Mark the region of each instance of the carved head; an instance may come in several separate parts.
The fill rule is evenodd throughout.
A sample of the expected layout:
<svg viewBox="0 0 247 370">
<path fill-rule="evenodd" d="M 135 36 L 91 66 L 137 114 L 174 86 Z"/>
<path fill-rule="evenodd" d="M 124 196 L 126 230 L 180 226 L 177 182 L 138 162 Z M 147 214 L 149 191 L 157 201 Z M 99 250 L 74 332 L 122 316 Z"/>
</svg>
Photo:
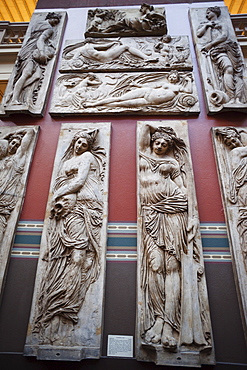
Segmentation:
<svg viewBox="0 0 247 370">
<path fill-rule="evenodd" d="M 154 153 L 155 152 L 157 154 L 165 154 L 173 145 L 173 141 L 172 136 L 164 129 L 166 128 L 159 127 L 155 132 L 155 133 L 151 135 L 151 147 Z"/>
<path fill-rule="evenodd" d="M 53 12 L 49 12 L 46 17 L 45 19 L 49 21 L 50 25 L 54 27 L 55 26 L 59 23 L 62 16 L 63 15 Z"/>
<path fill-rule="evenodd" d="M 140 8 L 140 12 L 143 14 L 147 14 L 145 13 L 150 12 L 154 10 L 154 7 L 153 6 L 149 4 L 143 3 Z"/>
<path fill-rule="evenodd" d="M 217 16 L 217 19 L 221 14 L 221 9 L 217 6 L 213 6 L 215 7 L 211 7 L 207 8 L 206 14 L 206 18 L 209 19 L 211 19 L 211 15 L 212 13 Z"/>
<path fill-rule="evenodd" d="M 169 34 L 165 34 L 167 35 L 162 36 L 160 40 L 165 43 L 170 43 L 172 39 L 172 38 Z"/>
<path fill-rule="evenodd" d="M 69 146 L 65 152 L 63 156 L 63 160 L 67 160 L 71 158 L 75 155 L 79 155 L 85 152 L 86 151 L 91 151 L 94 147 L 95 139 L 98 132 L 97 128 L 96 130 L 85 130 L 77 131 L 73 137 Z"/>
<path fill-rule="evenodd" d="M 222 141 L 225 145 L 231 149 L 242 146 L 241 140 L 241 136 L 239 132 L 236 128 L 232 127 L 225 127 L 227 128 L 218 129 L 216 130 L 216 134 Z"/>
<path fill-rule="evenodd" d="M 20 147 L 24 134 L 18 133 L 15 133 L 11 134 L 4 138 L 8 141 L 8 146 L 7 153 L 11 155 L 15 154 L 18 148 Z"/>
<path fill-rule="evenodd" d="M 93 143 L 93 138 L 87 133 L 83 131 L 78 131 L 74 136 L 73 140 L 74 154 L 78 155 L 82 154 L 87 151 L 90 150 Z"/>
<path fill-rule="evenodd" d="M 173 128 L 165 126 L 161 126 L 156 129 L 156 130 L 151 136 L 151 149 L 153 150 L 153 142 L 161 138 L 162 138 L 162 140 L 166 141 L 168 145 L 167 151 L 172 150 L 174 155 L 176 159 L 180 156 L 184 155 L 187 151 L 185 142 L 180 138 L 176 135 L 176 133 L 173 129 Z"/>
<path fill-rule="evenodd" d="M 175 83 L 179 82 L 180 79 L 179 74 L 177 70 L 174 70 L 170 71 L 167 77 L 167 80 L 171 83 L 177 84 Z"/>
</svg>

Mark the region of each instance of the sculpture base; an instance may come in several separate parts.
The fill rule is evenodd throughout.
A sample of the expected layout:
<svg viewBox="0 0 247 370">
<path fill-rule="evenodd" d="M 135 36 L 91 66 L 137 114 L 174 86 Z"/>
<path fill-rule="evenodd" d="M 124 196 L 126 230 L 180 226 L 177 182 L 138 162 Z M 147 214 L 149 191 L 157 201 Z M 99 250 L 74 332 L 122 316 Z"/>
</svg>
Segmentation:
<svg viewBox="0 0 247 370">
<path fill-rule="evenodd" d="M 201 351 L 194 350 L 190 350 L 182 347 L 177 349 L 173 351 L 165 348 L 161 345 L 154 345 L 142 343 L 137 360 L 142 361 L 149 361 L 153 362 L 157 365 L 192 367 L 199 368 L 203 365 L 214 365 L 215 363 L 214 358 L 212 354 L 212 347 Z"/>
<path fill-rule="evenodd" d="M 100 348 L 92 347 L 93 348 L 79 346 L 67 347 L 62 346 L 42 345 L 35 346 L 29 345 L 24 346 L 24 356 L 35 356 L 39 360 L 74 361 L 80 361 L 83 359 L 100 359 Z"/>
<path fill-rule="evenodd" d="M 17 114 L 21 113 L 25 114 L 29 114 L 35 117 L 35 116 L 39 117 L 43 117 L 43 113 L 42 109 L 35 109 L 25 104 L 8 104 L 4 110 L 6 116 L 9 116 L 13 114 Z"/>
</svg>

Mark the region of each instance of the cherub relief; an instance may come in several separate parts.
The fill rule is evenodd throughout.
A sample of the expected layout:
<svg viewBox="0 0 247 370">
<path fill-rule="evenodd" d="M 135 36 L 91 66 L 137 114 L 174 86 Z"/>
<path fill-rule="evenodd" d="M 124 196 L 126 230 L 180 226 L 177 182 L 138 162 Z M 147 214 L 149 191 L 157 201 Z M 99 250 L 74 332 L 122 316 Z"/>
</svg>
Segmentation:
<svg viewBox="0 0 247 370">
<path fill-rule="evenodd" d="M 159 53 L 159 58 L 160 62 L 168 67 L 175 67 L 175 68 L 180 66 L 183 67 L 188 63 L 188 59 L 190 55 L 190 50 L 189 45 L 184 45 L 183 41 L 181 37 L 175 37 L 173 38 L 169 35 L 165 35 L 160 38 L 160 39 L 158 43 L 154 45 L 154 49 L 156 53 Z"/>
</svg>

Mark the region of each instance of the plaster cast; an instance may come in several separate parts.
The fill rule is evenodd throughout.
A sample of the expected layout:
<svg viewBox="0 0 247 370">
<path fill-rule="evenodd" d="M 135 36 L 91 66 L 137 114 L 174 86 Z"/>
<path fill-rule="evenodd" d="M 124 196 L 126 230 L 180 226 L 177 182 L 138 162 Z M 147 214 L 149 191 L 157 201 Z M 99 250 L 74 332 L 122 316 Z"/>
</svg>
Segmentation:
<svg viewBox="0 0 247 370">
<path fill-rule="evenodd" d="M 51 187 L 47 216 L 41 243 L 41 255 L 38 270 L 30 329 L 24 354 L 33 355 L 45 359 L 54 359 L 53 351 L 59 350 L 60 355 L 59 359 L 68 360 L 76 360 L 89 357 L 98 358 L 100 354 L 100 333 L 98 329 L 101 325 L 104 283 L 106 239 L 107 197 L 107 182 L 109 139 L 109 124 L 97 124 L 97 129 L 93 124 L 69 125 L 63 125 L 56 162 L 56 169 Z"/>
<path fill-rule="evenodd" d="M 170 365 L 197 366 L 201 363 L 214 363 L 212 336 L 206 287 L 202 248 L 199 233 L 199 221 L 196 209 L 196 203 L 186 127 L 186 123 L 182 121 L 139 122 L 137 132 L 138 159 L 138 284 L 137 359 L 147 361 L 153 361 L 160 365 Z M 204 350 L 209 356 L 203 356 Z"/>
<path fill-rule="evenodd" d="M 207 8 L 195 9 L 190 10 L 191 21 L 193 29 L 193 34 L 203 82 L 209 113 L 215 113 L 224 110 L 247 110 L 247 98 L 246 71 L 244 60 L 239 43 L 237 41 L 230 18 L 227 8 L 215 6 Z"/>
</svg>

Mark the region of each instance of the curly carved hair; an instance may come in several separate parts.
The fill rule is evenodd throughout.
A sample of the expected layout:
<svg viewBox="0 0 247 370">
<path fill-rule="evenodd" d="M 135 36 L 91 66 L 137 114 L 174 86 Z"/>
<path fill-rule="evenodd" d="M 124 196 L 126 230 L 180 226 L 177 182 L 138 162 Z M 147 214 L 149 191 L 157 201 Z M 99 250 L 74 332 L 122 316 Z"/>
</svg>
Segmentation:
<svg viewBox="0 0 247 370">
<path fill-rule="evenodd" d="M 60 20 L 62 16 L 63 15 L 53 12 L 49 12 L 46 17 L 45 19 L 47 20 L 48 19 L 57 19 L 59 22 Z"/>
<path fill-rule="evenodd" d="M 218 137 L 224 142 L 229 139 L 233 137 L 233 136 L 238 138 L 241 142 L 241 136 L 239 131 L 234 127 L 233 127 L 229 126 L 231 127 L 227 127 L 220 129 L 216 129 L 216 136 Z"/>
<path fill-rule="evenodd" d="M 220 7 L 216 6 L 212 7 L 207 8 L 207 10 L 209 10 L 214 13 L 215 13 L 218 18 L 221 14 L 221 10 Z"/>
</svg>

